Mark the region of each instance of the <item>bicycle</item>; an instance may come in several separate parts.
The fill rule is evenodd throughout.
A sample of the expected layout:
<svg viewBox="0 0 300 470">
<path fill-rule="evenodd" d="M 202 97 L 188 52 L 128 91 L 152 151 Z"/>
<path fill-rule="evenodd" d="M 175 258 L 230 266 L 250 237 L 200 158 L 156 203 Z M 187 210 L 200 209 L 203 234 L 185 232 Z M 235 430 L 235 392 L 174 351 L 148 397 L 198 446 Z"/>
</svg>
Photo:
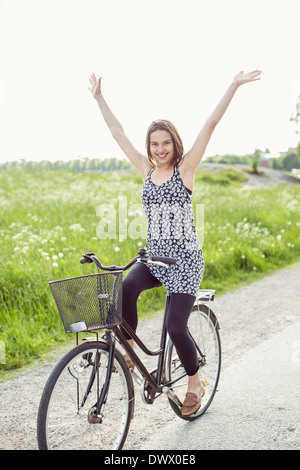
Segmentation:
<svg viewBox="0 0 300 470">
<path fill-rule="evenodd" d="M 141 249 L 138 256 L 122 267 L 114 266 L 103 266 L 94 253 L 87 253 L 81 258 L 80 263 L 95 263 L 99 273 L 50 282 L 50 286 L 64 326 L 67 333 L 76 333 L 76 346 L 59 361 L 47 381 L 40 402 L 37 425 L 39 449 L 93 449 L 110 450 L 123 449 L 134 413 L 134 380 L 140 385 L 144 402 L 151 405 L 162 394 L 166 395 L 172 409 L 182 419 L 193 420 L 203 415 L 211 404 L 216 392 L 220 373 L 221 361 L 221 348 L 218 321 L 209 304 L 214 298 L 214 290 L 199 290 L 188 324 L 188 330 L 194 341 L 198 352 L 199 372 L 205 392 L 200 409 L 192 416 L 182 416 L 181 409 L 187 383 L 187 375 L 168 335 L 163 321 L 159 349 L 155 351 L 149 350 L 138 336 L 122 318 L 121 312 L 122 290 L 122 274 L 136 262 L 155 263 L 168 269 L 169 265 L 177 263 L 174 258 L 148 256 L 145 249 Z M 158 356 L 156 370 L 149 371 L 127 341 L 120 328 L 121 324 L 142 351 L 149 356 Z M 116 343 L 125 350 L 134 363 L 134 369 L 129 369 Z M 79 332 L 96 333 L 96 338 L 84 337 L 79 345 Z M 167 292 L 165 310 L 166 311 L 171 293 Z M 104 330 L 103 336 L 99 340 L 98 330 Z"/>
</svg>

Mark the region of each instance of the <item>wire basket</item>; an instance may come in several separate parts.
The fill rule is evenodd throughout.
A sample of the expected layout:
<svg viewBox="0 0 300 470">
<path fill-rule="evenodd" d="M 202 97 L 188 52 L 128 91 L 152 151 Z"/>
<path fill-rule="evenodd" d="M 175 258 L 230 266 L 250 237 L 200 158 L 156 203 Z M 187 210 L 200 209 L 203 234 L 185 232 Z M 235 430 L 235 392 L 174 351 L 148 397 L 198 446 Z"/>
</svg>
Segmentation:
<svg viewBox="0 0 300 470">
<path fill-rule="evenodd" d="M 109 273 L 105 272 L 49 282 L 50 287 L 64 326 L 66 332 L 69 333 L 81 331 L 88 331 L 95 330 L 116 325 L 122 323 L 122 270 Z"/>
</svg>

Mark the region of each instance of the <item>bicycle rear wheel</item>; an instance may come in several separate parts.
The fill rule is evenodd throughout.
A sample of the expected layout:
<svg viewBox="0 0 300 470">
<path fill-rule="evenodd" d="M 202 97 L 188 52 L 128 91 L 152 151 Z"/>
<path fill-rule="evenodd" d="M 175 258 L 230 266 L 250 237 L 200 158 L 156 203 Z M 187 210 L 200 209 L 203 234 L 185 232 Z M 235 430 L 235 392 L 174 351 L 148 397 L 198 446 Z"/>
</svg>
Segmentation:
<svg viewBox="0 0 300 470">
<path fill-rule="evenodd" d="M 114 364 L 114 369 L 112 373 L 108 392 L 101 410 L 101 417 L 96 417 L 93 412 L 106 377 L 109 352 L 107 343 L 95 341 L 81 344 L 64 356 L 54 369 L 47 382 L 41 399 L 38 416 L 38 441 L 39 449 L 72 450 L 97 450 L 121 449 L 125 442 L 133 412 L 134 392 L 132 378 L 124 360 L 119 351 L 115 349 Z"/>
<path fill-rule="evenodd" d="M 200 409 L 194 414 L 190 416 L 182 416 L 181 409 L 174 401 L 169 398 L 170 405 L 177 415 L 183 419 L 188 420 L 192 420 L 197 418 L 204 414 L 212 402 L 217 388 L 221 366 L 221 346 L 217 320 L 211 309 L 205 305 L 193 306 L 188 323 L 188 330 L 194 341 L 198 353 L 199 371 L 199 375 L 205 390 L 205 395 L 203 396 Z M 169 347 L 169 351 L 167 351 L 166 377 L 168 382 L 172 383 L 172 389 L 182 403 L 184 400 L 187 387 L 187 376 L 174 346 L 170 340 Z"/>
</svg>

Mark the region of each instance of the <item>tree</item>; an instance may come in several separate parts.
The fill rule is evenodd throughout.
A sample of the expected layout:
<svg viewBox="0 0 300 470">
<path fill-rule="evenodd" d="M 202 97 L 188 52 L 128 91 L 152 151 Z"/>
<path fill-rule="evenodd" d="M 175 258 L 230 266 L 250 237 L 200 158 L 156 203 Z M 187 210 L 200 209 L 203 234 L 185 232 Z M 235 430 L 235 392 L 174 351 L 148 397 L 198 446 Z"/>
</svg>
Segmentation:
<svg viewBox="0 0 300 470">
<path fill-rule="evenodd" d="M 298 95 L 296 106 L 296 110 L 295 114 L 290 117 L 290 121 L 294 121 L 296 126 L 296 130 L 295 131 L 297 135 L 300 135 L 300 95 Z"/>
<path fill-rule="evenodd" d="M 295 122 L 296 128 L 295 132 L 296 132 L 297 135 L 300 135 L 300 94 L 299 94 L 297 99 L 296 108 L 295 114 L 290 117 L 290 121 Z M 298 161 L 300 164 L 300 143 L 299 141 L 297 148 L 297 153 Z"/>
<path fill-rule="evenodd" d="M 258 173 L 258 167 L 260 159 L 260 150 L 256 149 L 253 155 L 251 162 L 252 169 L 253 173 L 259 174 Z"/>
</svg>

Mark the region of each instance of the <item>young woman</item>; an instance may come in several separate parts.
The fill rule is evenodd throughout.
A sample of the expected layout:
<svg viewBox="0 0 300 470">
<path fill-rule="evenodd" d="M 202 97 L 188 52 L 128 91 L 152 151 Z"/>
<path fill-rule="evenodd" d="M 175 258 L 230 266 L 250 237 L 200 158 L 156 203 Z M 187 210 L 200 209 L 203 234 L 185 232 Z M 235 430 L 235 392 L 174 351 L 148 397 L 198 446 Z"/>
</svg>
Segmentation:
<svg viewBox="0 0 300 470">
<path fill-rule="evenodd" d="M 148 222 L 146 249 L 150 255 L 176 257 L 177 264 L 166 269 L 153 265 L 135 264 L 124 279 L 123 286 L 123 316 L 135 332 L 137 325 L 137 298 L 143 290 L 165 285 L 171 294 L 166 320 L 167 329 L 188 375 L 188 387 L 181 414 L 188 416 L 194 414 L 200 407 L 204 391 L 199 376 L 196 350 L 187 332 L 187 322 L 203 277 L 204 262 L 195 227 L 192 210 L 192 194 L 195 174 L 214 130 L 224 114 L 237 90 L 243 84 L 257 80 L 262 71 L 256 70 L 250 73 L 238 72 L 224 95 L 201 129 L 191 149 L 184 154 L 182 142 L 177 130 L 171 122 L 166 120 L 154 121 L 149 127 L 146 139 L 147 157 L 136 149 L 126 135 L 122 126 L 110 109 L 103 96 L 101 88 L 101 78 L 97 79 L 94 73 L 90 78 L 90 90 L 97 102 L 104 119 L 113 136 L 125 154 L 140 173 L 144 181 L 142 200 Z M 133 340 L 127 335 L 127 339 L 133 348 Z M 132 367 L 130 358 L 125 356 L 128 365 Z"/>
</svg>

